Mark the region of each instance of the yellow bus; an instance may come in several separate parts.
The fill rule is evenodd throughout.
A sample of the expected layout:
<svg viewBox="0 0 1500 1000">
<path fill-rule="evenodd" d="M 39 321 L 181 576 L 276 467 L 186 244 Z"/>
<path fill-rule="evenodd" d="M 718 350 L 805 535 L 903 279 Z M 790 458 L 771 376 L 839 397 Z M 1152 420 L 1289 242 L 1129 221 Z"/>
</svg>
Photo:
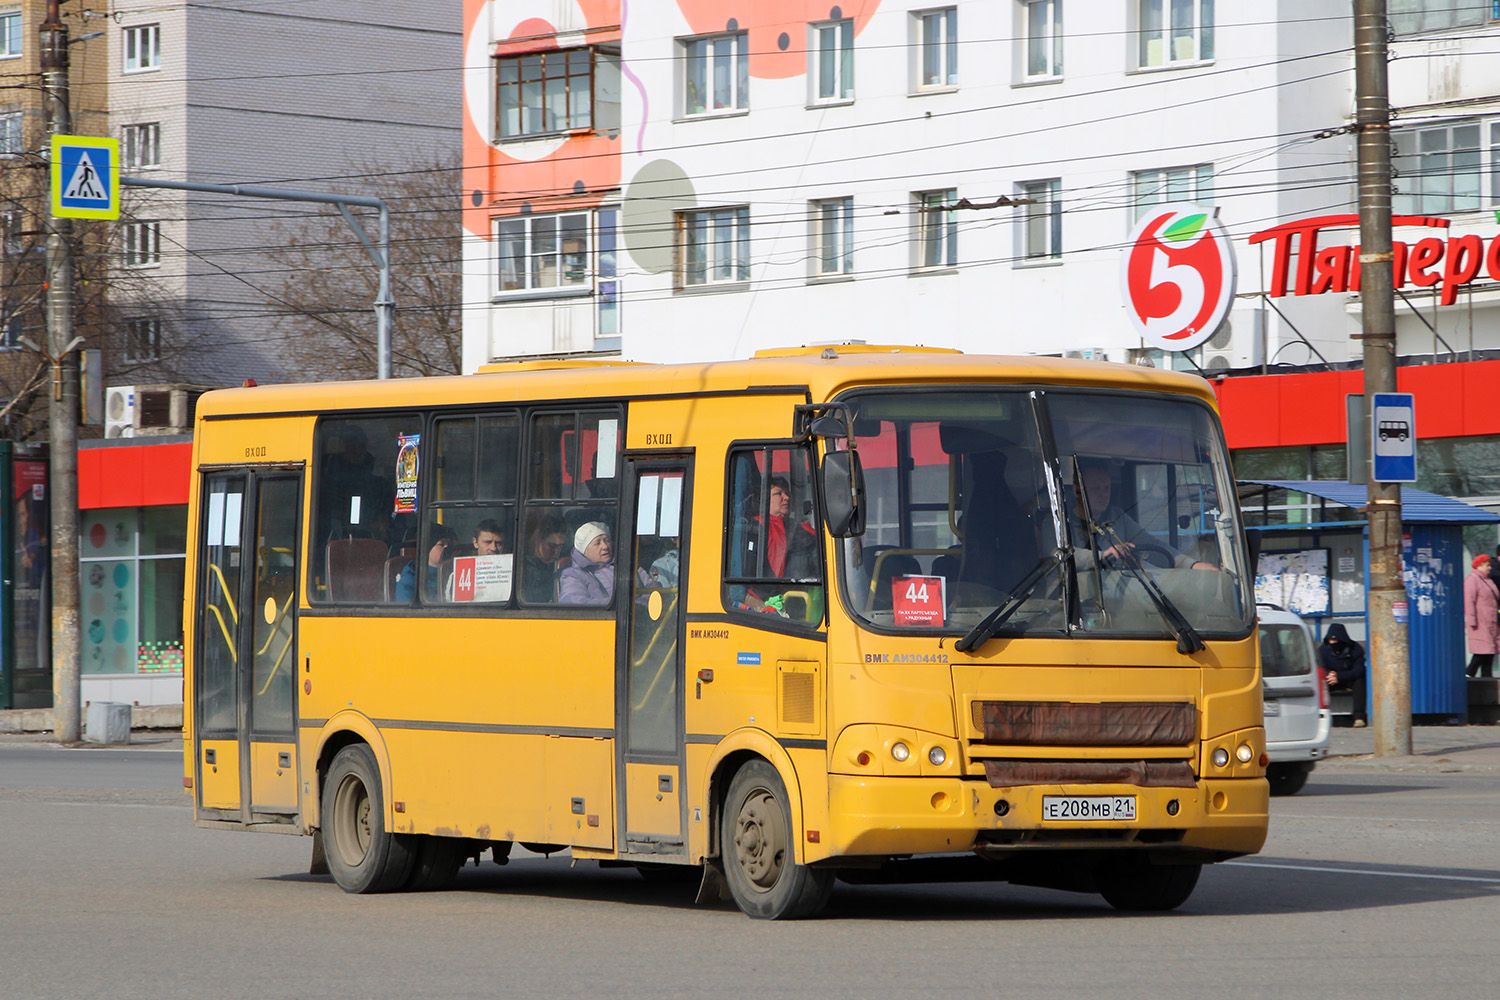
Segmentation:
<svg viewBox="0 0 1500 1000">
<path fill-rule="evenodd" d="M 700 899 L 725 897 L 755 918 L 807 917 L 824 906 L 834 883 L 989 879 L 1097 893 L 1118 909 L 1165 910 L 1186 901 L 1206 864 L 1258 851 L 1266 835 L 1268 792 L 1249 560 L 1214 399 L 1204 380 L 1154 369 L 1055 359 L 983 357 L 925 348 L 851 345 L 763 351 L 748 361 L 674 365 L 572 360 L 493 365 L 467 377 L 236 389 L 203 395 L 196 412 L 188 577 L 185 778 L 200 826 L 314 835 L 313 858 L 353 893 L 446 887 L 466 860 L 506 863 L 513 845 L 700 881 Z"/>
</svg>

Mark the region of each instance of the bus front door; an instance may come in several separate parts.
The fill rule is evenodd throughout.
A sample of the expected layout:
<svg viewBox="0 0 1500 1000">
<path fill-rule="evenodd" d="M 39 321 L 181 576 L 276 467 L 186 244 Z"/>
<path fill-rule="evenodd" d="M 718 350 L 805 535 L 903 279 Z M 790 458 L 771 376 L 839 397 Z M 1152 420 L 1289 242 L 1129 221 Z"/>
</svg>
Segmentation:
<svg viewBox="0 0 1500 1000">
<path fill-rule="evenodd" d="M 681 459 L 626 459 L 626 507 L 622 515 L 617 561 L 627 560 L 621 571 L 629 580 L 621 601 L 617 671 L 617 792 L 620 853 L 641 861 L 654 857 L 666 861 L 686 857 L 685 823 L 686 797 L 681 793 L 684 764 L 682 653 L 683 606 L 686 589 L 689 463 Z"/>
<path fill-rule="evenodd" d="M 206 474 L 202 492 L 204 507 L 200 517 L 198 601 L 194 687 L 197 809 L 200 818 L 249 824 L 294 823 L 299 806 L 295 736 L 297 524 L 301 498 L 301 474 L 279 470 L 248 470 Z"/>
</svg>

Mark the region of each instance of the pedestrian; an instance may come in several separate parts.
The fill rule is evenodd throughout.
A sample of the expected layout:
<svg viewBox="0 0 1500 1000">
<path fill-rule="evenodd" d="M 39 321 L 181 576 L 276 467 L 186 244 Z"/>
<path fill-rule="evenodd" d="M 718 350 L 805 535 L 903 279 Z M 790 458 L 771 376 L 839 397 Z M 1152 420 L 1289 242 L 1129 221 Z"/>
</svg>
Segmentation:
<svg viewBox="0 0 1500 1000">
<path fill-rule="evenodd" d="M 1332 624 L 1319 648 L 1319 656 L 1324 675 L 1324 681 L 1330 690 L 1349 690 L 1352 697 L 1351 715 L 1354 728 L 1367 726 L 1365 652 L 1362 646 L 1351 639 L 1342 623 Z"/>
<path fill-rule="evenodd" d="M 1470 573 L 1464 581 L 1465 620 L 1468 645 L 1471 655 L 1466 672 L 1469 677 L 1491 677 L 1500 634 L 1500 589 L 1490 575 L 1494 561 L 1488 555 L 1480 554 L 1473 559 Z"/>
</svg>

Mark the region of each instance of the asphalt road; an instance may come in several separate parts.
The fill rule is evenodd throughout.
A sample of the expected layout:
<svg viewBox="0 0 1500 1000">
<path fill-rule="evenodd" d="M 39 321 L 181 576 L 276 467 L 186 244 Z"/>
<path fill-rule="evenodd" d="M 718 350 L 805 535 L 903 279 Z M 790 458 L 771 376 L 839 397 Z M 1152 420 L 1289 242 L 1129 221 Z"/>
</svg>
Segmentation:
<svg viewBox="0 0 1500 1000">
<path fill-rule="evenodd" d="M 1094 897 L 999 885 L 838 887 L 824 919 L 784 924 L 750 921 L 731 908 L 695 908 L 690 887 L 648 885 L 633 872 L 532 856 L 465 871 L 455 892 L 349 897 L 325 877 L 305 876 L 309 839 L 193 829 L 177 753 L 146 747 L 115 750 L 0 745 L 0 994 L 7 998 L 342 997 L 1058 997 L 1493 997 L 1500 911 L 1500 773 L 1378 772 L 1321 767 L 1300 796 L 1273 800 L 1272 834 L 1264 854 L 1207 869 L 1193 898 L 1174 914 L 1146 917 L 1118 914 Z"/>
</svg>

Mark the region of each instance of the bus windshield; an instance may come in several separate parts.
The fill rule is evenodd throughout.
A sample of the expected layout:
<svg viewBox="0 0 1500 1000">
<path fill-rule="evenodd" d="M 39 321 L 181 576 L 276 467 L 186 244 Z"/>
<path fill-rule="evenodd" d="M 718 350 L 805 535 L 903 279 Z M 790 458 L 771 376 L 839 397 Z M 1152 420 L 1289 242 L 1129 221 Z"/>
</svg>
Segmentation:
<svg viewBox="0 0 1500 1000">
<path fill-rule="evenodd" d="M 867 526 L 863 536 L 842 542 L 843 591 L 855 616 L 884 632 L 968 631 L 989 618 L 995 635 L 1084 633 L 1163 638 L 1187 627 L 1198 634 L 1243 635 L 1252 622 L 1240 529 L 1226 450 L 1211 410 L 1199 401 L 1161 394 L 1127 394 L 1080 390 L 945 389 L 941 391 L 869 392 L 849 397 L 866 483 Z"/>
</svg>

